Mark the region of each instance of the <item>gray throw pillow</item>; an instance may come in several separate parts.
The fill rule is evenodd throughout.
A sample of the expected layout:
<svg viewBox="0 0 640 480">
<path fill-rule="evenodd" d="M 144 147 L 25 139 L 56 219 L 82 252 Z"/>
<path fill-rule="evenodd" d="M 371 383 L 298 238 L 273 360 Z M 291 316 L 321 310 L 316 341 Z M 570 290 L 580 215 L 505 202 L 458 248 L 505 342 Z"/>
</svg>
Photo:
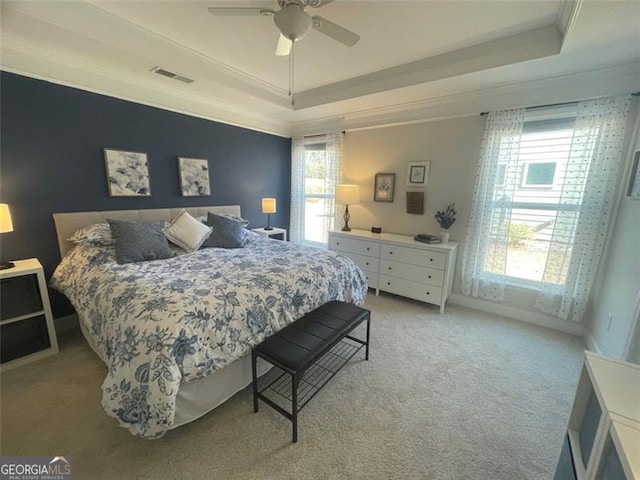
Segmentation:
<svg viewBox="0 0 640 480">
<path fill-rule="evenodd" d="M 136 222 L 107 219 L 111 228 L 112 235 L 115 241 L 117 263 L 121 264 L 128 263 L 169 258 L 175 256 L 171 250 L 167 239 L 162 230 L 164 226 L 164 222 L 160 221 Z"/>
<path fill-rule="evenodd" d="M 203 248 L 209 247 L 230 248 L 238 248 L 242 246 L 245 236 L 244 227 L 242 223 L 226 216 L 209 213 L 206 224 L 214 229 L 207 240 L 202 244 Z"/>
</svg>

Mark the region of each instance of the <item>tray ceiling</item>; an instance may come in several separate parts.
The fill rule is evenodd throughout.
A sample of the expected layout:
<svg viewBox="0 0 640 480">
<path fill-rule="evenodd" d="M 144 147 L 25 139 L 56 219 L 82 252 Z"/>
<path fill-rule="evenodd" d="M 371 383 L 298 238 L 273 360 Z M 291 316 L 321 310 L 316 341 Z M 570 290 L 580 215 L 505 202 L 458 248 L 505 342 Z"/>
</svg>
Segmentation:
<svg viewBox="0 0 640 480">
<path fill-rule="evenodd" d="M 629 65 L 631 76 L 640 60 L 640 2 L 482 1 L 357 1 L 337 0 L 317 9 L 307 8 L 310 14 L 318 14 L 359 34 L 362 39 L 351 49 L 312 29 L 295 47 L 295 105 L 288 95 L 288 58 L 274 55 L 279 32 L 270 17 L 216 17 L 207 13 L 208 6 L 263 6 L 277 8 L 277 2 L 162 1 L 113 2 L 87 1 L 2 1 L 2 65 L 4 69 L 189 113 L 283 134 L 295 130 L 295 124 L 319 122 L 377 111 L 406 111 L 417 104 L 517 84 Z M 152 73 L 155 66 L 195 80 L 188 84 Z"/>
</svg>

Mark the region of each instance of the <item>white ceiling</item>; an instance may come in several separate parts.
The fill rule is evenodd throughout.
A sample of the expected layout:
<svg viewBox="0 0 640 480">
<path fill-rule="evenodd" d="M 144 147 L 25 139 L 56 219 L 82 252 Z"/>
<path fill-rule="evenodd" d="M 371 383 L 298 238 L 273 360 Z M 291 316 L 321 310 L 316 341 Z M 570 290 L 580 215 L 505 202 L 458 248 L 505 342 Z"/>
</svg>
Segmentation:
<svg viewBox="0 0 640 480">
<path fill-rule="evenodd" d="M 277 8 L 276 1 L 78 1 L 2 1 L 2 69 L 161 107 L 284 135 L 339 128 L 354 128 L 470 113 L 482 109 L 579 98 L 640 89 L 640 2 L 590 1 L 335 1 L 317 9 L 307 7 L 308 14 L 319 14 L 361 35 L 361 40 L 351 49 L 313 30 L 295 46 L 295 106 L 288 95 L 288 58 L 274 56 L 278 32 L 270 17 L 215 17 L 206 12 L 209 6 L 264 6 Z M 188 85 L 156 75 L 151 70 L 158 66 L 196 80 Z"/>
</svg>

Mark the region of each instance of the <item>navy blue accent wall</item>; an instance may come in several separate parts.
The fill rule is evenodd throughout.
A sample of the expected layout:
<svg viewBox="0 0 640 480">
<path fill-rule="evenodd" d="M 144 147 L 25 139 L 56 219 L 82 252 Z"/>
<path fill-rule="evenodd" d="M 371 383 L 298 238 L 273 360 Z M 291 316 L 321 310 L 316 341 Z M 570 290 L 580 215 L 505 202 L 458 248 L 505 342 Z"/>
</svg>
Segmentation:
<svg viewBox="0 0 640 480">
<path fill-rule="evenodd" d="M 0 235 L 0 256 L 4 260 L 38 257 L 49 278 L 60 259 L 52 214 L 59 212 L 153 208 L 208 205 L 240 204 L 244 218 L 250 219 L 250 226 L 263 226 L 267 219 L 261 212 L 261 197 L 277 197 L 278 212 L 272 216 L 272 225 L 289 228 L 291 143 L 288 139 L 112 98 L 9 73 L 2 71 L 0 79 L 0 202 L 10 204 L 15 232 Z M 151 196 L 142 198 L 109 197 L 103 151 L 104 147 L 148 153 Z M 212 195 L 205 197 L 182 197 L 180 193 L 177 160 L 178 156 L 209 159 Z M 72 310 L 62 296 L 52 293 L 55 316 L 70 314 Z"/>
</svg>

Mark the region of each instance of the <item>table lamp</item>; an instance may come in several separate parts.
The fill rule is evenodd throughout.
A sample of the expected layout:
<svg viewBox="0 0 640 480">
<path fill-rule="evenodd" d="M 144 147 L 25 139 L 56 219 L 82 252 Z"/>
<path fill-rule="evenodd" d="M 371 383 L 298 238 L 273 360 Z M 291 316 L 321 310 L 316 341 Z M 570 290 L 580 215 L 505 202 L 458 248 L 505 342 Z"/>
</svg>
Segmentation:
<svg viewBox="0 0 640 480">
<path fill-rule="evenodd" d="M 263 230 L 273 230 L 273 227 L 270 226 L 270 214 L 276 213 L 276 198 L 262 198 L 262 212 L 267 214 L 268 220 L 267 225 Z"/>
<path fill-rule="evenodd" d="M 14 231 L 13 226 L 8 204 L 0 204 L 0 233 L 8 233 Z M 0 270 L 12 268 L 16 265 L 12 262 L 2 262 L 0 265 Z"/>
<path fill-rule="evenodd" d="M 356 204 L 360 202 L 359 185 L 350 185 L 344 184 L 336 186 L 336 194 L 335 199 L 337 203 L 345 206 L 344 219 L 344 226 L 341 231 L 351 231 L 349 224 L 350 217 L 348 205 L 351 204 Z"/>
</svg>

